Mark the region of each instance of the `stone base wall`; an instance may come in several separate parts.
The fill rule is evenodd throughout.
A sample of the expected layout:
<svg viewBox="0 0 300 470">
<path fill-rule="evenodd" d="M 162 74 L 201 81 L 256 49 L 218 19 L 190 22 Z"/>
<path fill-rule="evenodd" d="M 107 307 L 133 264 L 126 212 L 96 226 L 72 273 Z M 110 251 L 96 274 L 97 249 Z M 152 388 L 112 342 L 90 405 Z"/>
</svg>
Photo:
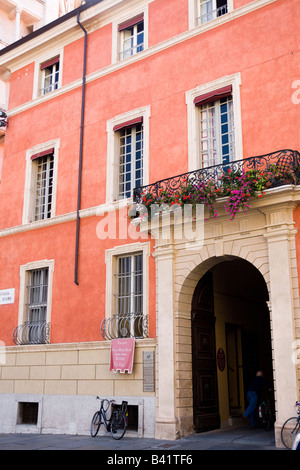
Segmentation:
<svg viewBox="0 0 300 470">
<path fill-rule="evenodd" d="M 110 342 L 82 343 L 63 345 L 47 345 L 6 347 L 1 359 L 0 370 L 0 433 L 28 432 L 47 433 L 88 434 L 92 417 L 99 408 L 100 402 L 96 400 L 96 396 L 109 399 L 113 399 L 118 403 L 127 400 L 129 405 L 138 407 L 138 431 L 129 433 L 135 436 L 154 437 L 155 431 L 155 393 L 143 392 L 143 351 L 155 351 L 155 340 L 148 339 L 136 341 L 133 370 L 132 374 L 109 371 L 110 347 Z M 33 425 L 20 422 L 20 403 L 36 403 L 38 410 L 37 423 Z"/>
</svg>

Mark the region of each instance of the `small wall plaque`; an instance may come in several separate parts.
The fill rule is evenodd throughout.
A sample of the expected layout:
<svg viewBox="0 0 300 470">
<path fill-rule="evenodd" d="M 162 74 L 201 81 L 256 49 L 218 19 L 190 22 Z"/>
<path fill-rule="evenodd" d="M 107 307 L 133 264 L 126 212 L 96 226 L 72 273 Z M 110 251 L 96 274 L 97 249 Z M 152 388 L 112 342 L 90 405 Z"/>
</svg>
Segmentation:
<svg viewBox="0 0 300 470">
<path fill-rule="evenodd" d="M 155 375 L 154 370 L 155 372 L 154 363 L 154 353 L 153 351 L 149 352 L 144 351 L 143 354 L 143 391 L 146 392 L 154 392 L 155 390 Z"/>
<path fill-rule="evenodd" d="M 14 302 L 15 293 L 15 289 L 13 288 L 9 289 L 6 289 L 0 290 L 0 305 L 13 304 Z"/>
<path fill-rule="evenodd" d="M 220 371 L 224 371 L 225 369 L 225 364 L 226 366 L 225 359 L 225 353 L 223 349 L 221 348 L 219 348 L 217 352 L 217 364 Z"/>
</svg>

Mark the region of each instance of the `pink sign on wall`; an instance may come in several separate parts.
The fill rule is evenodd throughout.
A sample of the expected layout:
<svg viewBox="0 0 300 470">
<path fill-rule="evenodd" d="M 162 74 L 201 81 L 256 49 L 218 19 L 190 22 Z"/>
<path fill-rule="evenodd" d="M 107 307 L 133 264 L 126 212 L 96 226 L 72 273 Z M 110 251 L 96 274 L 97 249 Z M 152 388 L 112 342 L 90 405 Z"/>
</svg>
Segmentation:
<svg viewBox="0 0 300 470">
<path fill-rule="evenodd" d="M 135 342 L 134 338 L 124 338 L 122 339 L 115 339 L 111 341 L 110 371 L 117 372 L 118 370 L 122 373 L 126 373 L 124 372 L 127 371 L 132 374 L 134 352 L 134 348 Z"/>
</svg>

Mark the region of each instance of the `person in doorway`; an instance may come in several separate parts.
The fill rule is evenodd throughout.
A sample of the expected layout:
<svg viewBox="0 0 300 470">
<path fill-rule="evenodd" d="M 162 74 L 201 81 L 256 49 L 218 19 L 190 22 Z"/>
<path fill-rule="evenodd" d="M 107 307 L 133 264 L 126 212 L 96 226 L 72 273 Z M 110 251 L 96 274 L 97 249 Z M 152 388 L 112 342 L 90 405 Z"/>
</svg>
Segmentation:
<svg viewBox="0 0 300 470">
<path fill-rule="evenodd" d="M 254 378 L 251 382 L 247 393 L 247 397 L 249 404 L 244 413 L 242 417 L 246 419 L 250 416 L 250 424 L 253 429 L 256 425 L 255 415 L 258 398 L 267 384 L 263 376 L 263 372 L 259 370 Z"/>
</svg>

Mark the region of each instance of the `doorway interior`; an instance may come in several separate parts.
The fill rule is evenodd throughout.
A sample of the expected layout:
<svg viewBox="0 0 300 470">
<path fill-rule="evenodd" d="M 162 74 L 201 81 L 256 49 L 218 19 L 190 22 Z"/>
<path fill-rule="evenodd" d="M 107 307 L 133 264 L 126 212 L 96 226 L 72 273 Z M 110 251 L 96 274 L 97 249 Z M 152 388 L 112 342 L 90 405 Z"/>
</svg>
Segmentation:
<svg viewBox="0 0 300 470">
<path fill-rule="evenodd" d="M 273 385 L 273 375 L 270 320 L 267 303 L 269 299 L 267 287 L 264 279 L 260 272 L 251 263 L 239 258 L 232 258 L 228 261 L 216 261 L 215 265 L 200 279 L 195 289 L 192 301 L 192 355 L 193 377 L 193 405 L 194 427 L 196 432 L 201 432 L 219 428 L 232 423 L 239 418 L 247 405 L 246 393 L 248 385 L 258 370 L 263 370 L 266 379 Z M 219 360 L 219 351 L 223 351 L 222 366 Z"/>
</svg>

